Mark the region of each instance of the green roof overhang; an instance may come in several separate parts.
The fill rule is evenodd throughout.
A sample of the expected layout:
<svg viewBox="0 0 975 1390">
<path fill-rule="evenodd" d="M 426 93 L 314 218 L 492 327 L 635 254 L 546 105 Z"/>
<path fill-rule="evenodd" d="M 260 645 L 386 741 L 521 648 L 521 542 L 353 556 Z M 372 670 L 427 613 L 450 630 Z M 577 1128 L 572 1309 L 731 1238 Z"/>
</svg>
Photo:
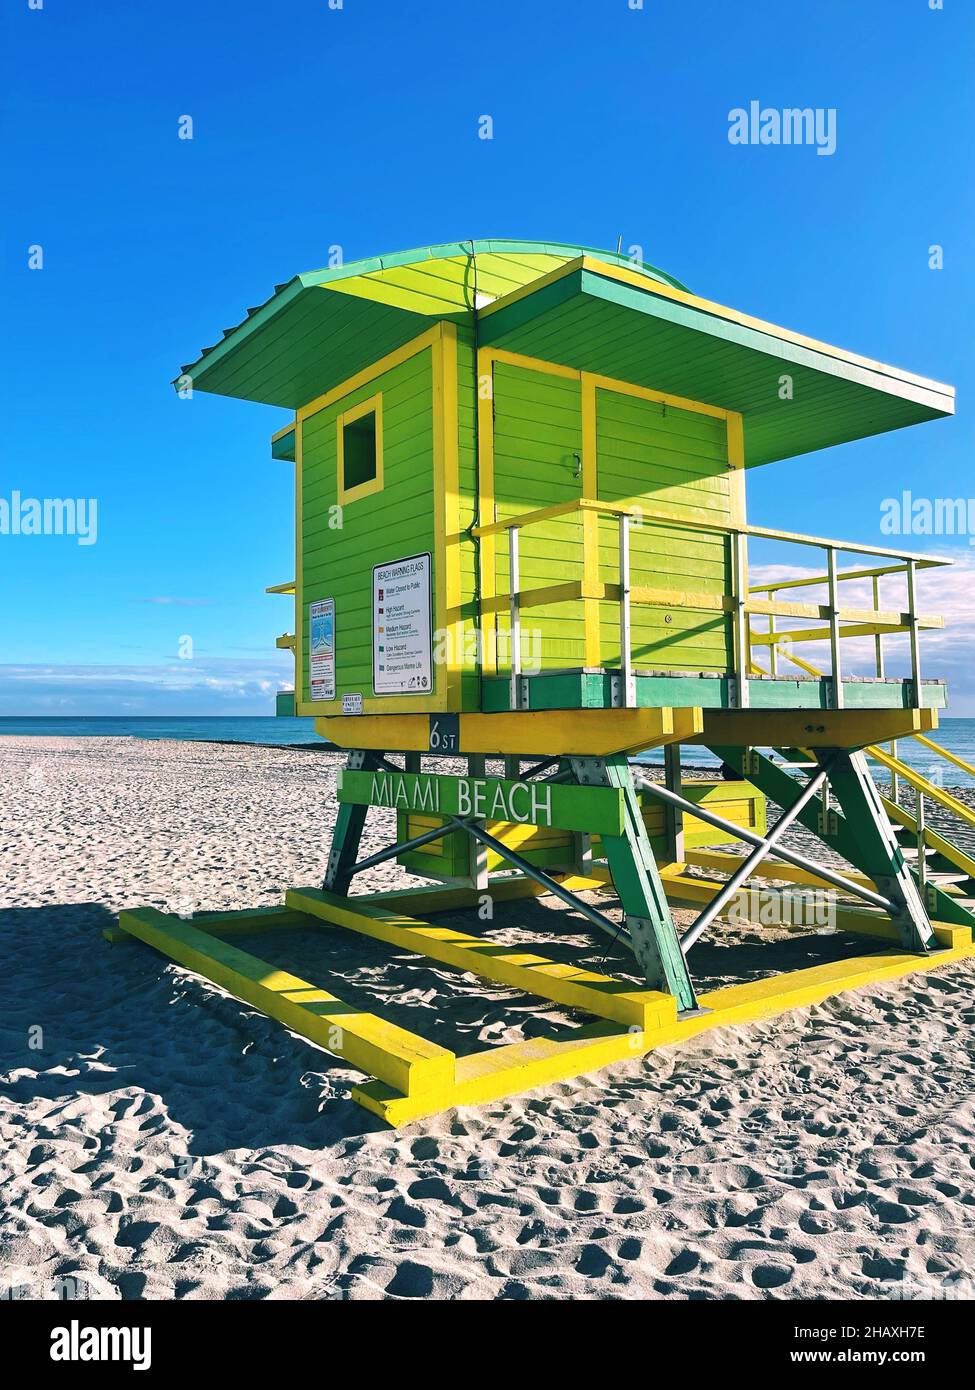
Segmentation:
<svg viewBox="0 0 975 1390">
<path fill-rule="evenodd" d="M 185 368 L 173 385 L 296 409 L 412 339 L 439 320 L 470 321 L 475 308 L 504 296 L 584 256 L 622 267 L 652 282 L 683 290 L 679 281 L 652 266 L 637 267 L 621 254 L 559 243 L 493 239 L 441 244 L 305 273 L 276 288 L 274 295 Z"/>
<path fill-rule="evenodd" d="M 587 258 L 540 284 L 488 306 L 479 319 L 479 342 L 743 413 L 746 466 L 762 464 L 954 413 L 953 388 L 791 333 L 672 288 L 637 284 L 625 270 L 597 266 Z M 792 377 L 791 398 L 783 398 L 783 376 Z"/>
</svg>

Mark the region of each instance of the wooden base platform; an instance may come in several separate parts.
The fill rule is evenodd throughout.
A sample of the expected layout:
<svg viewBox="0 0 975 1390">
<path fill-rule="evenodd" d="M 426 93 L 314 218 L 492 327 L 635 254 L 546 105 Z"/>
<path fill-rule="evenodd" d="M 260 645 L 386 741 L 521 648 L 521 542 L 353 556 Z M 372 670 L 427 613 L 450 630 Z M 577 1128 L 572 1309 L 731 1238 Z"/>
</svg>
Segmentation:
<svg viewBox="0 0 975 1390">
<path fill-rule="evenodd" d="M 123 911 L 108 940 L 139 939 L 373 1077 L 353 1090 L 353 1099 L 391 1125 L 401 1126 L 453 1107 L 483 1103 L 562 1080 L 684 1040 L 713 1028 L 745 1023 L 819 1002 L 842 991 L 975 957 L 970 928 L 934 924 L 940 949 L 926 955 L 891 949 L 714 991 L 699 997 L 700 1011 L 680 1017 L 675 997 L 426 922 L 411 914 L 471 906 L 477 897 L 469 888 L 438 888 L 350 898 L 310 888 L 288 891 L 284 908 L 203 914 L 188 921 L 150 909 Z M 234 936 L 300 927 L 319 930 L 324 926 L 341 927 L 554 1002 L 587 1017 L 575 1031 L 492 1048 L 464 1058 L 380 1017 L 344 1003 L 338 996 L 255 957 L 231 943 Z M 536 895 L 539 887 L 527 880 L 505 879 L 491 886 L 496 901 Z M 562 880 L 573 892 L 607 887 L 603 879 L 574 876 Z"/>
</svg>

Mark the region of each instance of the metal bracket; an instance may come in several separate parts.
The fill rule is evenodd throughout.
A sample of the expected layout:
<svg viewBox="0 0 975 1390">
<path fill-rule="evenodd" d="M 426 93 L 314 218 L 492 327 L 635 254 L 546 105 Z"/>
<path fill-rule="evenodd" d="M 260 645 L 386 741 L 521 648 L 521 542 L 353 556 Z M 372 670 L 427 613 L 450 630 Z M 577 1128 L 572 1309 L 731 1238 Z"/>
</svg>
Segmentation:
<svg viewBox="0 0 975 1390">
<path fill-rule="evenodd" d="M 612 708 L 636 708 L 636 676 L 632 673 L 624 678 L 619 672 L 610 672 L 610 703 Z"/>
<path fill-rule="evenodd" d="M 571 768 L 577 782 L 584 786 L 601 786 L 606 785 L 606 777 L 603 763 L 601 759 L 588 757 L 571 757 L 570 762 Z"/>
</svg>

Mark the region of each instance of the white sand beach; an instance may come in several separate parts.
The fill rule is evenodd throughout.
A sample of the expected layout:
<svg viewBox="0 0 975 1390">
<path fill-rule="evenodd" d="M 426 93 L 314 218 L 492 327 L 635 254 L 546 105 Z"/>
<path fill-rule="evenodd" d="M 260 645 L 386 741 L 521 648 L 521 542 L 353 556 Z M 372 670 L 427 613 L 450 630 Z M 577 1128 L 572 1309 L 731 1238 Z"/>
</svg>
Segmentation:
<svg viewBox="0 0 975 1390">
<path fill-rule="evenodd" d="M 0 737 L 0 1141 L 0 1283 L 36 1298 L 66 1278 L 94 1298 L 825 1298 L 920 1299 L 975 1296 L 975 964 L 966 963 L 863 989 L 766 1023 L 721 1029 L 581 1079 L 390 1131 L 348 1099 L 358 1072 L 138 943 L 107 944 L 100 931 L 123 906 L 151 905 L 178 912 L 280 903 L 286 887 L 320 883 L 334 814 L 335 753 L 158 741 Z M 460 1052 L 532 1034 L 558 1013 L 541 1002 L 336 930 L 249 938 L 247 948 L 312 980 L 341 980 L 337 992 Z M 850 953 L 849 939 L 719 927 L 695 953 L 693 970 L 710 984 Z M 587 963 L 603 960 L 607 945 L 559 909 L 524 904 L 500 910 L 490 932 Z M 356 890 L 414 881 L 390 865 Z M 390 840 L 390 824 L 375 816 L 365 846 L 375 850 Z M 540 933 L 561 912 L 557 941 Z"/>
</svg>

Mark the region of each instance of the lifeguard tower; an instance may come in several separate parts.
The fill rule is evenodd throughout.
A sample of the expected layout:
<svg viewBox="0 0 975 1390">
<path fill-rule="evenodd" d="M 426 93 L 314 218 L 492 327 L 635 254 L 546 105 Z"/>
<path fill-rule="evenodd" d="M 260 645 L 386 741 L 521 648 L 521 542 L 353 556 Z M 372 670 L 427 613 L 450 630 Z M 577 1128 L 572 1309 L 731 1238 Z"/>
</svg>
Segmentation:
<svg viewBox="0 0 975 1390">
<path fill-rule="evenodd" d="M 702 1031 L 820 1000 L 842 989 L 959 959 L 972 951 L 975 862 L 924 822 L 925 797 L 970 820 L 968 810 L 896 757 L 896 740 L 928 736 L 947 700 L 943 682 L 922 672 L 921 632 L 944 624 L 918 610 L 917 573 L 940 562 L 928 556 L 760 527 L 746 517 L 747 470 L 953 413 L 952 388 L 810 339 L 698 297 L 661 270 L 579 246 L 490 240 L 441 245 L 296 276 L 185 369 L 176 386 L 288 408 L 295 419 L 272 437 L 272 455 L 296 466 L 296 578 L 272 590 L 294 596 L 294 630 L 278 640 L 295 652 L 295 710 L 349 755 L 339 779 L 336 830 L 321 888 L 293 889 L 279 911 L 204 915 L 187 922 L 145 909 L 122 913 L 120 926 L 373 1075 L 354 1097 L 393 1124 L 559 1079 Z M 577 1028 L 462 1058 L 243 952 L 232 943 L 236 933 L 297 925 L 343 927 L 554 1001 L 583 1015 Z M 870 938 L 869 953 L 700 995 L 694 986 L 692 946 L 743 898 L 749 877 L 835 892 L 837 927 Z M 611 978 L 498 945 L 485 936 L 430 924 L 437 911 L 554 894 L 606 937 L 630 946 L 642 981 Z M 349 894 L 357 873 L 395 859 L 434 886 L 368 896 Z M 370 806 L 397 810 L 396 844 L 362 858 L 359 841 Z M 681 776 L 681 745 L 711 748 L 726 776 L 687 782 Z M 777 546 L 789 577 L 750 583 L 748 543 Z M 794 822 L 817 836 L 828 853 L 810 857 L 782 842 Z M 815 458 L 793 461 L 797 499 L 821 475 Z M 641 778 L 632 758 L 662 748 L 663 779 Z M 882 797 L 868 772 L 868 755 L 888 766 L 893 794 Z M 670 907 L 697 907 L 695 923 L 679 937 Z M 900 674 L 888 672 L 891 637 L 906 654 Z M 804 643 L 829 655 L 821 667 L 799 654 Z M 911 808 L 897 797 L 902 782 L 914 784 Z M 780 809 L 769 831 L 766 801 Z"/>
</svg>

